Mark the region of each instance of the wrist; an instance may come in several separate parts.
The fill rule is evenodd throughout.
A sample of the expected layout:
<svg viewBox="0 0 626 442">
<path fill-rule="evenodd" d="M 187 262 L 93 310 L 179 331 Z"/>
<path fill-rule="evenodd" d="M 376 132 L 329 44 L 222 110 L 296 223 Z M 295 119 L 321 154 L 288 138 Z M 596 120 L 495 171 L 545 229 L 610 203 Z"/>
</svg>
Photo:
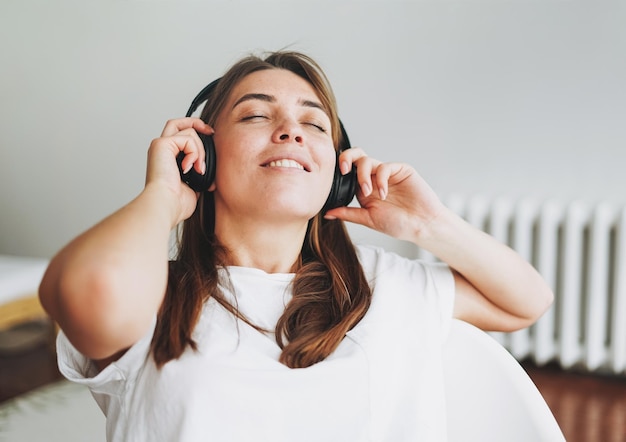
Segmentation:
<svg viewBox="0 0 626 442">
<path fill-rule="evenodd" d="M 462 235 L 463 226 L 468 226 L 463 219 L 447 207 L 442 206 L 433 216 L 423 223 L 416 234 L 414 243 L 420 247 L 436 255 L 440 255 L 443 249 L 448 246 L 452 246 L 459 240 L 458 235 Z"/>
<path fill-rule="evenodd" d="M 186 218 L 183 215 L 182 205 L 183 205 L 181 196 L 169 186 L 161 183 L 152 182 L 147 184 L 141 193 L 138 198 L 153 208 L 151 210 L 159 219 L 163 219 L 168 225 L 170 230 Z"/>
</svg>

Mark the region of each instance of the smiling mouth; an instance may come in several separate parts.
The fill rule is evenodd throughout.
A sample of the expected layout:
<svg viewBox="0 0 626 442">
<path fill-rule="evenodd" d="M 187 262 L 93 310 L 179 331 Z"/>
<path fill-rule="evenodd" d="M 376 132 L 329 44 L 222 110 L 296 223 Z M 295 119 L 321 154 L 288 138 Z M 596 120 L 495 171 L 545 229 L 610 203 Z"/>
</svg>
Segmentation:
<svg viewBox="0 0 626 442">
<path fill-rule="evenodd" d="M 284 168 L 293 168 L 301 170 L 305 170 L 305 168 L 301 164 L 294 160 L 288 159 L 280 159 L 282 160 L 277 160 L 269 162 L 266 166 L 267 167 L 271 167 L 271 168 L 275 167 Z"/>
</svg>

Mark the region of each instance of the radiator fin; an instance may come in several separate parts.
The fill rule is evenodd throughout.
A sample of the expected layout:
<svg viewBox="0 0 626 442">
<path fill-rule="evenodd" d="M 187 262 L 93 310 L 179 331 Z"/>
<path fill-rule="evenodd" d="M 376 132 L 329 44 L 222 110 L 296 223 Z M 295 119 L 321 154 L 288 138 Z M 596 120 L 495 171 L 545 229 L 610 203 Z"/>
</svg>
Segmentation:
<svg viewBox="0 0 626 442">
<path fill-rule="evenodd" d="M 481 196 L 467 197 L 452 195 L 443 199 L 446 205 L 474 226 L 490 234 L 500 241 L 507 244 L 535 266 L 555 293 L 555 302 L 548 312 L 530 328 L 511 333 L 493 333 L 494 337 L 500 342 L 518 359 L 530 358 L 540 365 L 555 361 L 564 368 L 624 375 L 626 369 L 626 208 L 618 208 L 605 203 L 593 205 L 578 201 L 563 203 L 551 200 L 541 202 L 530 199 L 515 200 L 504 198 L 489 199 Z M 436 259 L 425 251 L 418 251 L 418 257 L 431 261 Z"/>
</svg>

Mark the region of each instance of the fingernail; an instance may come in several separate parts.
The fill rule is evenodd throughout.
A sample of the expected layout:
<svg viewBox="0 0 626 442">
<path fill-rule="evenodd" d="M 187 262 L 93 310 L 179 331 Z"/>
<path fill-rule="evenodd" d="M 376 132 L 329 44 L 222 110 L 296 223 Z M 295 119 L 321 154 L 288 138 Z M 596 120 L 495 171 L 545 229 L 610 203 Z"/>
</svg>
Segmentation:
<svg viewBox="0 0 626 442">
<path fill-rule="evenodd" d="M 344 175 L 348 173 L 350 169 L 350 166 L 348 162 L 347 161 L 343 161 L 340 165 L 340 170 Z"/>
<path fill-rule="evenodd" d="M 202 175 L 205 175 L 206 171 L 206 164 L 204 161 L 201 165 L 201 170 Z"/>
<path fill-rule="evenodd" d="M 363 183 L 361 186 L 362 191 L 365 196 L 369 196 L 371 192 L 371 188 L 368 183 Z"/>
<path fill-rule="evenodd" d="M 379 196 L 381 200 L 385 200 L 386 198 L 386 193 L 384 189 L 380 188 L 379 191 Z"/>
</svg>

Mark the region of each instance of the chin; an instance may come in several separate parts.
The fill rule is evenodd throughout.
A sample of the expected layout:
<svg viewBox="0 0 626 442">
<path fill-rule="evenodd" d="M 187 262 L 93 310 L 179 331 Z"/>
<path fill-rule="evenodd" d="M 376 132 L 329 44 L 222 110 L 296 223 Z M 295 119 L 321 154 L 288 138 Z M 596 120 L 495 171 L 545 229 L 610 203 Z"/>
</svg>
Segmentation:
<svg viewBox="0 0 626 442">
<path fill-rule="evenodd" d="M 318 204 L 314 204 L 310 201 L 306 201 L 306 197 L 304 196 L 295 199 L 291 198 L 274 201 L 266 205 L 262 208 L 266 213 L 271 212 L 272 214 L 280 216 L 283 221 L 290 218 L 306 220 L 307 221 L 317 215 L 323 206 L 324 202 Z"/>
</svg>

